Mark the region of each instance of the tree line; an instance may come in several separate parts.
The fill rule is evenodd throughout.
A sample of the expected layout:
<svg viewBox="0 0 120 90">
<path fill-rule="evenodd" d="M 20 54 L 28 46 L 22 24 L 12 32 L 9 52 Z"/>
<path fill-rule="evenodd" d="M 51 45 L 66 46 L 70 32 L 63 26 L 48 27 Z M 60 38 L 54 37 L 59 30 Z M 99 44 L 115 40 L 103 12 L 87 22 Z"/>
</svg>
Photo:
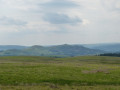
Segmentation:
<svg viewBox="0 0 120 90">
<path fill-rule="evenodd" d="M 115 56 L 120 57 L 120 53 L 107 53 L 103 54 L 98 55 L 100 56 Z"/>
</svg>

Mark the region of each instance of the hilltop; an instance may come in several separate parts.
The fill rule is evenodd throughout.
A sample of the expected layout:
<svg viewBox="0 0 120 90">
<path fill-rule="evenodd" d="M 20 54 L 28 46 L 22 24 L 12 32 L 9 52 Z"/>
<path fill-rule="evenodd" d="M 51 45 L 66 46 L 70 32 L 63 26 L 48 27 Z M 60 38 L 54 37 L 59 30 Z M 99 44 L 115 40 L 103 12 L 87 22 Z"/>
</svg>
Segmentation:
<svg viewBox="0 0 120 90">
<path fill-rule="evenodd" d="M 64 56 L 62 57 L 69 56 L 79 56 L 90 55 L 94 55 L 104 53 L 104 51 L 100 50 L 92 49 L 79 45 L 71 45 L 66 44 L 62 45 L 59 45 L 46 47 L 37 45 L 34 46 L 21 49 L 13 49 L 2 51 L 0 52 L 0 56 Z"/>
</svg>

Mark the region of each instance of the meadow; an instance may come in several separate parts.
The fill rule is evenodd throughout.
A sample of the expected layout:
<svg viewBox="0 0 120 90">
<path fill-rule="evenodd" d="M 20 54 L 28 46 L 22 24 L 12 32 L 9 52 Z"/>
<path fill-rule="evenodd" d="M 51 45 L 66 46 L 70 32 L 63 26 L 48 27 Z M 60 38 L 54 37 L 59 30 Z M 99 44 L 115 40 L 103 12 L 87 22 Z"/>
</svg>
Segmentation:
<svg viewBox="0 0 120 90">
<path fill-rule="evenodd" d="M 10 56 L 8 57 L 0 57 L 0 89 L 3 90 L 120 90 L 120 57 L 113 57 L 95 56 L 89 56 L 73 57 L 59 58 L 49 57 L 29 56 Z"/>
</svg>

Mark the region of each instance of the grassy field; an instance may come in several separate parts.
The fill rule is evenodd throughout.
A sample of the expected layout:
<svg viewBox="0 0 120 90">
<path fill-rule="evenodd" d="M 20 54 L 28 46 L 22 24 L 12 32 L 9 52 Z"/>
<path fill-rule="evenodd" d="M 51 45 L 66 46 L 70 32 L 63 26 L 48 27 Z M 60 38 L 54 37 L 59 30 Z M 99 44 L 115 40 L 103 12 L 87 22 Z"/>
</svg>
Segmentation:
<svg viewBox="0 0 120 90">
<path fill-rule="evenodd" d="M 91 56 L 86 56 L 67 58 L 60 58 L 40 57 L 35 57 L 19 56 L 14 57 L 10 56 L 12 57 L 0 57 L 0 89 L 3 90 L 120 90 L 120 58 L 118 57 L 109 57 Z"/>
</svg>

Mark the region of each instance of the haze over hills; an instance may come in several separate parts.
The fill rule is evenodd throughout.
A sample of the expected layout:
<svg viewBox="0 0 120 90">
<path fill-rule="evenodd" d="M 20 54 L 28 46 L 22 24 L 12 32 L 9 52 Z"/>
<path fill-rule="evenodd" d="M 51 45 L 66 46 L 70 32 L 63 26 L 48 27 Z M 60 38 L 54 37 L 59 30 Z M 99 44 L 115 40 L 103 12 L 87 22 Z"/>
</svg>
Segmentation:
<svg viewBox="0 0 120 90">
<path fill-rule="evenodd" d="M 29 47 L 31 46 L 27 46 L 11 45 L 0 45 L 0 56 L 77 56 L 92 55 L 100 54 L 109 53 L 113 53 L 120 52 L 120 44 L 117 44 L 114 43 L 110 44 L 88 44 L 72 45 L 65 44 L 61 45 L 57 45 L 45 46 L 36 45 Z"/>
<path fill-rule="evenodd" d="M 24 49 L 28 47 L 26 46 L 14 45 L 0 45 L 0 51 L 4 50 L 15 49 Z"/>
<path fill-rule="evenodd" d="M 106 44 L 88 44 L 82 45 L 88 48 L 95 49 L 103 50 L 109 53 L 113 53 L 120 52 L 120 43 L 110 43 Z"/>
<path fill-rule="evenodd" d="M 55 56 L 53 55 L 58 56 L 79 56 L 90 55 L 94 55 L 104 53 L 104 51 L 100 50 L 90 49 L 80 45 L 69 45 L 65 44 L 63 45 L 49 46 L 50 47 L 38 46 L 36 45 L 31 47 L 19 49 L 13 49 L 2 51 L 0 52 L 0 56 Z"/>
</svg>

